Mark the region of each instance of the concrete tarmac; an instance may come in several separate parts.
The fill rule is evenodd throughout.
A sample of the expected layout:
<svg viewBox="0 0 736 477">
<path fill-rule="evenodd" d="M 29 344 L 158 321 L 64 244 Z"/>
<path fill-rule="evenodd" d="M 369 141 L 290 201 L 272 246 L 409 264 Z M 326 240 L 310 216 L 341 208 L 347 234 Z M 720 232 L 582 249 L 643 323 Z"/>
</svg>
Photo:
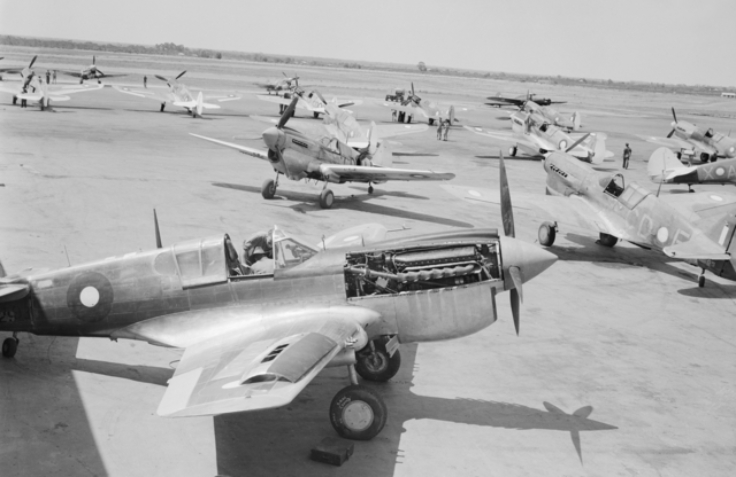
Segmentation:
<svg viewBox="0 0 736 477">
<path fill-rule="evenodd" d="M 180 352 L 131 341 L 23 336 L 15 359 L 0 359 L 0 475 L 192 476 L 327 475 L 376 476 L 477 475 L 649 476 L 731 475 L 736 467 L 736 418 L 732 404 L 736 395 L 736 284 L 709 275 L 705 289 L 697 288 L 697 268 L 624 243 L 610 249 L 599 246 L 594 235 L 561 234 L 552 250 L 561 260 L 525 287 L 520 336 L 514 334 L 508 294 L 499 295 L 499 322 L 475 335 L 454 341 L 402 346 L 402 369 L 391 382 L 376 386 L 390 410 L 386 429 L 371 442 L 355 442 L 355 454 L 340 469 L 308 460 L 309 450 L 334 432 L 327 417 L 330 400 L 348 381 L 344 368 L 326 370 L 288 407 L 269 411 L 204 418 L 165 419 L 154 414 Z M 152 209 L 157 208 L 164 243 L 228 232 L 237 245 L 249 234 L 275 225 L 313 239 L 365 222 L 379 222 L 406 235 L 457 227 L 500 226 L 500 210 L 461 203 L 433 183 L 390 183 L 377 186 L 373 196 L 361 185 L 331 185 L 337 199 L 333 210 L 320 210 L 317 199 L 322 186 L 281 180 L 275 200 L 267 201 L 260 196 L 260 183 L 274 175 L 268 163 L 189 137 L 190 132 L 259 147 L 265 125 L 246 116 L 276 115 L 277 107 L 248 95 L 199 121 L 172 107 L 160 114 L 159 105 L 105 88 L 58 104 L 52 113 L 10 106 L 10 96 L 0 95 L 0 259 L 9 273 L 28 268 L 59 268 L 86 261 L 154 247 Z M 630 142 L 635 153 L 625 177 L 656 191 L 646 177 L 646 158 L 657 147 L 638 140 L 633 134 L 667 135 L 672 105 L 682 117 L 726 132 L 735 125 L 736 105 L 708 97 L 658 95 L 542 85 L 535 92 L 571 100 L 559 110 L 581 109 L 586 130 L 605 131 L 617 159 L 602 166 L 618 172 L 624 142 Z M 481 99 L 500 90 L 525 92 L 528 84 L 304 67 L 301 77 L 316 77 L 327 96 L 364 98 L 364 105 L 352 107 L 359 121 L 389 122 L 391 113 L 372 102 L 412 78 L 424 97 L 476 106 L 460 116 L 465 124 L 508 129 L 505 113 L 480 107 Z M 437 142 L 432 128 L 424 133 L 399 137 L 398 150 L 436 155 L 395 157 L 396 165 L 455 172 L 454 184 L 498 187 L 498 143 L 454 127 L 447 142 Z M 241 64 L 210 70 L 205 60 L 182 59 L 169 70 L 189 69 L 192 82 L 220 91 L 251 91 L 253 78 L 280 76 L 277 67 Z M 507 162 L 511 190 L 543 194 L 545 177 L 538 159 L 518 158 Z M 534 243 L 539 221 L 516 210 L 517 236 Z M 112 71 L 126 69 L 112 54 L 102 58 Z M 587 418 L 573 413 L 587 406 L 594 408 Z M 663 193 L 680 193 L 683 187 L 663 186 Z M 708 117 L 688 115 L 703 109 Z M 134 85 L 138 76 L 120 80 Z M 713 185 L 696 190 L 725 190 Z"/>
</svg>

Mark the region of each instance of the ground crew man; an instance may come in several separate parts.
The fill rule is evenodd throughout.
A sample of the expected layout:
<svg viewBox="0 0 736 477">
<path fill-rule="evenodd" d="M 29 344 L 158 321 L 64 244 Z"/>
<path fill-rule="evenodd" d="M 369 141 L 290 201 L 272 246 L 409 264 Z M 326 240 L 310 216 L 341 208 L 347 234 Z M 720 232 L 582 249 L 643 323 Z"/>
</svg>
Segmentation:
<svg viewBox="0 0 736 477">
<path fill-rule="evenodd" d="M 265 257 L 266 258 L 273 259 L 272 236 L 273 230 L 269 229 L 270 230 L 257 232 L 246 239 L 243 244 L 244 255 L 243 257 L 245 265 L 251 268 L 256 262 Z"/>
<path fill-rule="evenodd" d="M 144 87 L 147 88 L 147 76 L 144 75 L 143 80 Z"/>
<path fill-rule="evenodd" d="M 625 148 L 623 154 L 623 167 L 624 169 L 628 169 L 629 162 L 632 151 L 628 143 L 626 143 Z"/>
<path fill-rule="evenodd" d="M 47 70 L 46 73 L 46 84 L 50 84 L 51 80 L 51 74 L 50 70 Z"/>
<path fill-rule="evenodd" d="M 450 126 L 451 128 L 451 123 L 450 119 L 445 119 L 444 122 L 443 141 L 447 141 L 447 137 L 449 132 Z"/>
</svg>

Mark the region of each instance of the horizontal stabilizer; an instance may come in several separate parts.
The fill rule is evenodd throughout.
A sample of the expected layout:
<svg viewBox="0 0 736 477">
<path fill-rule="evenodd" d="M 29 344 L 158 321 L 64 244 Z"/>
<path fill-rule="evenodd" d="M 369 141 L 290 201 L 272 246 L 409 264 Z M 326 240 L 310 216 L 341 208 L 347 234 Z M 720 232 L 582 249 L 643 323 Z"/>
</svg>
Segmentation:
<svg viewBox="0 0 736 477">
<path fill-rule="evenodd" d="M 16 301 L 26 297 L 30 291 L 30 285 L 26 284 L 10 284 L 6 285 L 0 286 L 0 303 L 6 303 Z"/>
<path fill-rule="evenodd" d="M 686 174 L 695 168 L 686 166 L 679 160 L 671 150 L 665 147 L 660 147 L 651 154 L 647 168 L 649 178 L 654 182 L 668 181 L 675 177 Z"/>
<path fill-rule="evenodd" d="M 663 249 L 664 253 L 669 257 L 684 260 L 731 260 L 731 255 L 726 252 L 714 242 L 701 235 L 696 235 L 690 241 L 676 244 Z"/>
</svg>

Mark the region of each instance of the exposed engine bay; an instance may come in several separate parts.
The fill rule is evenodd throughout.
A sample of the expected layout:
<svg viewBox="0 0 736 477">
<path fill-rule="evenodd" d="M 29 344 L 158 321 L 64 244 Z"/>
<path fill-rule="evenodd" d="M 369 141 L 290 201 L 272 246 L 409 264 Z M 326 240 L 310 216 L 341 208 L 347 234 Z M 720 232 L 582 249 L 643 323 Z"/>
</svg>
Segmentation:
<svg viewBox="0 0 736 477">
<path fill-rule="evenodd" d="M 348 253 L 346 257 L 345 272 L 346 294 L 348 298 L 392 294 L 403 292 L 453 287 L 476 282 L 500 279 L 500 266 L 498 242 L 465 245 L 449 244 L 444 246 L 418 247 L 403 249 Z"/>
</svg>

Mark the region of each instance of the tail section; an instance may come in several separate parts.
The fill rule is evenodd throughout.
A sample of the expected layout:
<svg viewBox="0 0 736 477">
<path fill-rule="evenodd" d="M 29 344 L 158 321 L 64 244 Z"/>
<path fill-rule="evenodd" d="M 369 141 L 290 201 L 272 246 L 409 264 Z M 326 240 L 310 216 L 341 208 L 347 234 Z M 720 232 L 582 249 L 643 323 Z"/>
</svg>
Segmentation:
<svg viewBox="0 0 736 477">
<path fill-rule="evenodd" d="M 607 149 L 606 148 L 606 135 L 599 133 L 595 134 L 591 134 L 591 138 L 590 147 L 593 152 L 591 158 L 591 164 L 602 164 L 606 156 Z"/>
<path fill-rule="evenodd" d="M 200 91 L 197 97 L 196 105 L 195 110 L 195 117 L 202 117 L 204 99 L 203 98 L 203 93 Z"/>
<path fill-rule="evenodd" d="M 391 153 L 383 144 L 379 144 L 376 132 L 375 131 L 375 122 L 372 122 L 368 133 L 368 143 L 367 152 L 373 165 L 384 167 L 393 167 L 393 157 Z"/>
<path fill-rule="evenodd" d="M 672 173 L 683 172 L 689 168 L 683 164 L 677 159 L 672 151 L 665 147 L 660 147 L 651 154 L 647 168 L 649 178 L 654 182 L 666 182 L 667 179 Z"/>
<path fill-rule="evenodd" d="M 576 111 L 572 113 L 571 119 L 573 126 L 573 131 L 577 131 L 581 129 L 581 118 L 580 114 Z"/>
</svg>

